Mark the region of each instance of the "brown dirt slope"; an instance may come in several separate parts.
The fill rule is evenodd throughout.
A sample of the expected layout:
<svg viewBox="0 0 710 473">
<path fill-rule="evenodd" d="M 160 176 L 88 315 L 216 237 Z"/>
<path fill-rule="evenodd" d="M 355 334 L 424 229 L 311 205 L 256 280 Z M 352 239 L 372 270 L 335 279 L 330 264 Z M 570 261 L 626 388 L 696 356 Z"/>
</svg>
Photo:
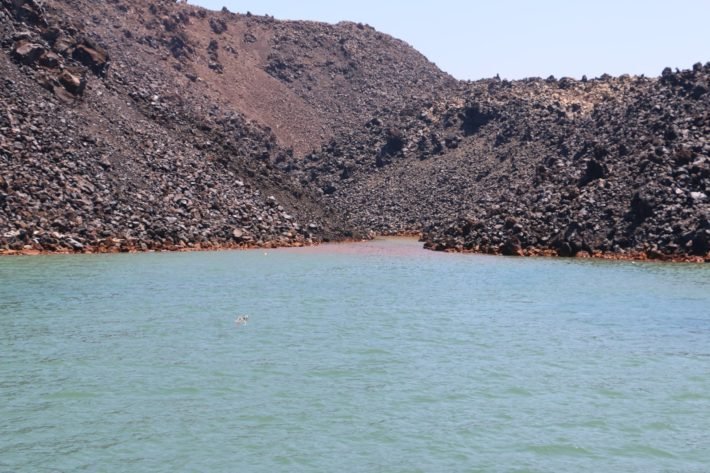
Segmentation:
<svg viewBox="0 0 710 473">
<path fill-rule="evenodd" d="M 154 74 L 144 84 L 154 86 L 148 91 L 164 95 L 174 94 L 193 99 L 197 107 L 215 105 L 234 110 L 272 130 L 279 144 L 300 154 L 316 148 L 342 130 L 361 125 L 374 111 L 385 108 L 395 114 L 411 96 L 444 93 L 456 83 L 408 45 L 363 25 L 348 23 L 333 25 L 311 22 L 281 22 L 270 18 L 227 12 L 213 12 L 194 6 L 167 1 L 144 2 L 133 0 L 102 2 L 67 0 L 45 3 L 52 7 L 58 19 L 76 24 L 77 29 L 88 31 L 112 53 L 112 71 L 149 71 Z M 90 10 L 93 15 L 76 14 Z"/>
</svg>

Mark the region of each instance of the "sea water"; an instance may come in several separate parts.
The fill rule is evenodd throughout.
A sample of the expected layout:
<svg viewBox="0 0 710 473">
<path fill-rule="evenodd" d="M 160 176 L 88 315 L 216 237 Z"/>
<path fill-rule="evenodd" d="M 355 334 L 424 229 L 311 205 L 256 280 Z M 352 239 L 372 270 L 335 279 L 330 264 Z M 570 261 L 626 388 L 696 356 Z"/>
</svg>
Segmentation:
<svg viewBox="0 0 710 473">
<path fill-rule="evenodd" d="M 431 253 L 412 240 L 380 241 L 302 249 L 119 255 L 14 257 L 0 259 L 0 472 L 710 472 L 710 266 L 547 259 L 524 259 Z M 234 323 L 239 315 L 249 315 L 247 323 Z"/>
</svg>

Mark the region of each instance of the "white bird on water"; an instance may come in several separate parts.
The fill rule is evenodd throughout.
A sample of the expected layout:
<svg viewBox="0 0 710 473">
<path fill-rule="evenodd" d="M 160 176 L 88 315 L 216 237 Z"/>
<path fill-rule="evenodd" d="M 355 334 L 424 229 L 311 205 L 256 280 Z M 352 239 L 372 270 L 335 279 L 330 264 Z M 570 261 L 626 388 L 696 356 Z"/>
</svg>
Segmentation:
<svg viewBox="0 0 710 473">
<path fill-rule="evenodd" d="M 248 321 L 249 317 L 248 315 L 239 315 L 235 320 L 235 324 L 238 326 L 246 325 Z"/>
</svg>

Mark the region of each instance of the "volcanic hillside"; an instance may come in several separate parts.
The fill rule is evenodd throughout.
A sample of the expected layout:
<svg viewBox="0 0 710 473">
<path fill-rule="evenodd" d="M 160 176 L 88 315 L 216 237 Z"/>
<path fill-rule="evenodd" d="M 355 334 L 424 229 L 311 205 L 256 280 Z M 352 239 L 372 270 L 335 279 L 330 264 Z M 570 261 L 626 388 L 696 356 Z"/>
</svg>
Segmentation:
<svg viewBox="0 0 710 473">
<path fill-rule="evenodd" d="M 3 112 L 0 116 L 0 247 L 9 250 L 116 250 L 299 244 L 353 234 L 335 217 L 324 215 L 319 195 L 272 166 L 319 147 L 343 130 L 363 124 L 376 109 L 394 115 L 411 97 L 442 92 L 455 82 L 405 44 L 363 25 L 280 22 L 268 18 L 214 11 L 168 1 L 62 1 L 2 0 L 0 14 L 2 90 Z"/>
<path fill-rule="evenodd" d="M 361 227 L 385 234 L 423 230 L 428 248 L 512 254 L 607 255 L 664 258 L 705 257 L 710 249 L 710 92 L 710 65 L 696 64 L 692 70 L 675 72 L 667 69 L 660 78 L 628 77 L 576 81 L 571 79 L 487 80 L 462 85 L 462 90 L 443 103 L 432 103 L 428 108 L 404 110 L 396 123 L 376 116 L 358 131 L 330 145 L 311 157 L 299 171 L 324 191 L 328 205 Z"/>
<path fill-rule="evenodd" d="M 246 13 L 214 12 L 175 1 L 0 0 L 1 71 L 0 156 L 0 251 L 101 251 L 289 245 L 383 233 L 420 233 L 431 249 L 514 254 L 602 255 L 710 260 L 710 64 L 697 64 L 687 71 L 665 70 L 660 78 L 534 79 L 457 82 L 404 43 L 362 24 L 279 21 Z"/>
</svg>

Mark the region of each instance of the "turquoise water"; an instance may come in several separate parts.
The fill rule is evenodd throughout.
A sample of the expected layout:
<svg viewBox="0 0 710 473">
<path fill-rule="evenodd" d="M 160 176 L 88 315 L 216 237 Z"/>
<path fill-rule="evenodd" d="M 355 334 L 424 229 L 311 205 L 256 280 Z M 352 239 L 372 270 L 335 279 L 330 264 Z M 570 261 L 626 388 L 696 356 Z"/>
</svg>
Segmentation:
<svg viewBox="0 0 710 473">
<path fill-rule="evenodd" d="M 430 253 L 407 239 L 305 249 L 208 253 L 0 258 L 0 472 L 710 472 L 710 265 L 642 264 L 545 259 L 516 259 Z M 249 324 L 239 327 L 234 321 L 238 314 L 249 314 Z"/>
</svg>

